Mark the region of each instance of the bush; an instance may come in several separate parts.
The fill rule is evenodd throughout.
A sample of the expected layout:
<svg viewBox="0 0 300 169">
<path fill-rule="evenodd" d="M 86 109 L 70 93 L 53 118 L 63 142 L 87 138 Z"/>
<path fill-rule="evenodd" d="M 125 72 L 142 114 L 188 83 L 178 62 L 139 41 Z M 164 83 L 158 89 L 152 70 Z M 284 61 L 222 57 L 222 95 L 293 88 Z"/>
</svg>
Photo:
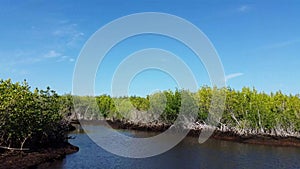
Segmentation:
<svg viewBox="0 0 300 169">
<path fill-rule="evenodd" d="M 32 92 L 30 91 L 30 87 L 26 81 L 22 83 L 12 83 L 10 79 L 8 80 L 0 80 L 0 146 L 27 148 L 33 149 L 47 146 L 58 145 L 57 143 L 61 143 L 66 141 L 65 133 L 67 128 L 61 112 L 62 106 L 61 102 L 62 100 L 55 92 L 48 87 L 46 90 L 40 90 L 36 89 Z"/>
</svg>

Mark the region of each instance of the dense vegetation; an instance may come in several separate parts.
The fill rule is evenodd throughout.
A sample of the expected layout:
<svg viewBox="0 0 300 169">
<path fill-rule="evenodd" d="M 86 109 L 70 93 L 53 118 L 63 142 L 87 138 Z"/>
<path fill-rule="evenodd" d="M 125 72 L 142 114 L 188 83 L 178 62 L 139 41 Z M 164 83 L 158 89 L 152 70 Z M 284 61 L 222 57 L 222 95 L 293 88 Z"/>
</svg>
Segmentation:
<svg viewBox="0 0 300 169">
<path fill-rule="evenodd" d="M 218 129 L 222 131 L 233 131 L 239 134 L 265 134 L 281 136 L 298 136 L 300 129 L 300 99 L 299 95 L 286 95 L 279 91 L 275 93 L 268 94 L 246 87 L 239 91 L 229 88 L 219 89 L 226 93 L 226 100 L 225 109 L 219 125 L 218 124 Z M 120 119 L 129 121 L 144 122 L 165 123 L 169 124 L 173 123 L 177 116 L 181 105 L 181 94 L 183 91 L 175 90 L 177 91 L 165 91 L 159 94 L 164 94 L 166 99 L 166 105 L 162 104 L 163 100 L 153 95 L 148 96 L 144 98 L 136 96 L 127 97 L 113 98 L 107 95 L 103 95 L 95 97 L 76 97 L 76 112 L 79 112 L 78 117 L 82 119 L 101 119 L 105 118 L 114 119 Z M 217 91 L 217 89 L 205 86 L 200 89 L 195 93 L 190 93 L 196 101 L 199 108 L 197 121 L 201 124 L 205 124 L 206 119 L 207 119 L 213 93 Z M 150 102 L 155 103 L 155 107 L 164 106 L 164 110 L 159 117 L 152 117 L 149 112 L 154 111 L 153 107 L 151 107 Z"/>
<path fill-rule="evenodd" d="M 48 87 L 46 90 L 42 90 L 36 89 L 32 92 L 26 81 L 22 83 L 12 83 L 11 80 L 0 80 L 0 146 L 10 148 L 26 148 L 33 149 L 48 146 L 52 146 L 66 141 L 66 136 L 67 124 L 64 120 L 64 115 L 71 110 L 71 98 L 68 96 L 61 97 Z"/>
<path fill-rule="evenodd" d="M 42 90 L 36 89 L 32 91 L 26 81 L 22 83 L 12 83 L 11 80 L 0 80 L 0 147 L 27 148 L 33 149 L 41 147 L 55 145 L 66 141 L 66 132 L 68 128 L 68 123 L 66 119 L 70 116 L 73 111 L 77 118 L 89 120 L 94 119 L 114 119 L 155 124 L 159 123 L 172 124 L 176 119 L 180 110 L 185 109 L 187 113 L 191 110 L 189 105 L 182 105 L 183 93 L 189 93 L 193 100 L 197 105 L 197 117 L 194 121 L 205 127 L 214 92 L 222 91 L 226 93 L 226 101 L 224 113 L 218 126 L 219 131 L 231 131 L 242 135 L 253 134 L 264 134 L 280 136 L 299 136 L 300 126 L 300 95 L 286 95 L 279 91 L 279 92 L 268 94 L 252 89 L 244 87 L 240 92 L 229 88 L 218 89 L 205 86 L 201 88 L 195 93 L 181 90 L 171 91 L 165 91 L 150 95 L 144 98 L 139 96 L 123 97 L 114 98 L 108 95 L 103 95 L 95 97 L 89 96 L 76 96 L 66 95 L 60 96 L 54 91 L 49 88 Z M 75 107 L 73 107 L 73 100 L 74 99 Z"/>
</svg>

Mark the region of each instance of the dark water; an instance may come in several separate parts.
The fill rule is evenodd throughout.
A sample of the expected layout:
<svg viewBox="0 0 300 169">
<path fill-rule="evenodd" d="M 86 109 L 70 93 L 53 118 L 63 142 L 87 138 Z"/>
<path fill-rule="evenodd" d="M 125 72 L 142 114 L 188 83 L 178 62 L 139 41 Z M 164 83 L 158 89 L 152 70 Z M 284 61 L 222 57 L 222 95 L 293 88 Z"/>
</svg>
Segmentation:
<svg viewBox="0 0 300 169">
<path fill-rule="evenodd" d="M 76 139 L 70 141 L 72 144 L 80 147 L 80 152 L 67 156 L 64 160 L 53 163 L 50 168 L 61 169 L 94 169 L 98 168 L 103 169 L 180 169 L 215 169 L 227 168 L 232 169 L 238 168 L 247 169 L 267 169 L 271 168 L 282 169 L 300 169 L 300 149 L 293 147 L 278 147 L 257 145 L 243 144 L 232 142 L 216 140 L 209 140 L 203 144 L 198 143 L 197 138 L 189 137 L 185 138 L 181 143 L 169 151 L 158 156 L 142 159 L 133 159 L 116 156 L 100 148 L 84 133 L 75 132 L 69 135 L 76 136 Z M 123 134 L 148 136 L 152 133 L 139 132 L 135 131 L 122 130 Z M 102 126 L 92 126 L 101 129 Z"/>
</svg>

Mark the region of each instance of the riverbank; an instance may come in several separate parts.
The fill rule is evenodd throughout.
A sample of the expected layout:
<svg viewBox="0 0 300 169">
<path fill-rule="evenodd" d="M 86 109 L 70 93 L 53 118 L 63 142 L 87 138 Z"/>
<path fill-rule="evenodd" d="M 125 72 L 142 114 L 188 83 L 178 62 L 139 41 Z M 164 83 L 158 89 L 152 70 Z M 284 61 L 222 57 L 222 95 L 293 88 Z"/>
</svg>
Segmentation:
<svg viewBox="0 0 300 169">
<path fill-rule="evenodd" d="M 228 141 L 233 141 L 241 143 L 254 144 L 266 145 L 275 146 L 289 146 L 300 147 L 300 137 L 290 136 L 278 136 L 267 134 L 240 134 L 236 131 L 221 131 L 221 130 L 217 128 L 213 133 L 211 137 L 209 138 Z M 119 120 L 107 120 L 107 123 L 111 125 L 113 128 L 118 129 L 125 129 L 145 131 L 158 132 L 162 132 L 167 130 L 170 126 L 171 125 L 161 124 L 150 124 L 138 123 L 126 122 Z M 209 130 L 210 128 L 208 126 L 202 125 L 195 125 L 197 124 L 190 126 L 190 130 L 187 136 L 198 137 L 203 129 Z"/>
<path fill-rule="evenodd" d="M 68 143 L 66 143 L 58 147 L 50 148 L 46 148 L 31 152 L 19 151 L 5 151 L 0 153 L 0 169 L 18 169 L 37 168 L 44 168 L 51 163 L 57 160 L 61 160 L 61 159 L 65 158 L 66 155 L 71 154 L 76 152 L 80 149 L 79 148 Z"/>
</svg>

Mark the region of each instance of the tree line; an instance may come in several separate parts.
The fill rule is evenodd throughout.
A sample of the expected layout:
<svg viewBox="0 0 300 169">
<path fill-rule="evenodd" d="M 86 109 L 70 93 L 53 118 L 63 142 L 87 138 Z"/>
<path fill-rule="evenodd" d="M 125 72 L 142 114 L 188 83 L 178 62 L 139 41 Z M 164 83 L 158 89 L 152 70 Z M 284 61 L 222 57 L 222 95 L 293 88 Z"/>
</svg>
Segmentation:
<svg viewBox="0 0 300 169">
<path fill-rule="evenodd" d="M 197 105 L 197 116 L 194 121 L 205 125 L 211 108 L 212 96 L 216 93 L 220 93 L 220 90 L 226 95 L 224 111 L 218 125 L 218 129 L 223 130 L 235 131 L 241 134 L 268 134 L 281 136 L 292 135 L 298 135 L 300 130 L 300 95 L 286 95 L 280 91 L 273 93 L 267 94 L 263 92 L 259 92 L 254 88 L 245 87 L 240 90 L 235 90 L 231 88 L 225 88 L 219 89 L 206 86 L 202 86 L 197 92 L 193 93 L 189 92 L 190 96 L 193 98 Z M 171 124 L 175 121 L 182 106 L 182 93 L 187 91 L 178 89 L 174 91 L 168 90 L 144 97 L 135 96 L 125 97 L 112 97 L 108 95 L 102 95 L 94 97 L 90 96 L 74 96 L 76 105 L 75 109 L 78 114 L 78 118 L 90 120 L 93 119 L 116 119 L 139 122 L 150 122 Z M 155 108 L 163 107 L 163 111 L 156 115 Z M 164 99 L 156 96 L 163 96 Z M 151 106 L 152 102 L 155 106 Z"/>
<path fill-rule="evenodd" d="M 209 115 L 209 110 L 217 109 L 218 107 L 211 108 L 212 96 L 221 93 L 225 93 L 226 97 L 224 111 L 217 127 L 222 131 L 233 131 L 239 134 L 266 134 L 280 136 L 299 136 L 300 126 L 300 95 L 286 95 L 279 91 L 274 93 L 267 94 L 263 92 L 259 92 L 254 88 L 244 87 L 241 91 L 228 88 L 219 89 L 206 86 L 201 87 L 197 92 L 190 92 L 185 90 L 163 91 L 143 97 L 138 96 L 122 97 L 112 97 L 108 95 L 92 96 L 83 96 L 59 95 L 48 87 L 46 90 L 37 89 L 32 90 L 26 81 L 14 83 L 9 79 L 7 80 L 0 80 L 0 147 L 15 148 L 28 148 L 33 149 L 46 146 L 57 145 L 66 141 L 69 122 L 67 121 L 71 115 L 76 115 L 78 119 L 95 120 L 109 119 L 114 120 L 120 120 L 155 124 L 160 123 L 169 124 L 173 124 L 178 117 L 180 110 L 185 109 L 186 117 L 190 117 L 188 113 L 195 110 L 193 106 L 185 103 L 184 100 L 190 99 L 189 101 L 197 105 L 196 113 L 195 124 L 205 125 Z M 190 97 L 183 97 L 187 92 Z"/>
</svg>

